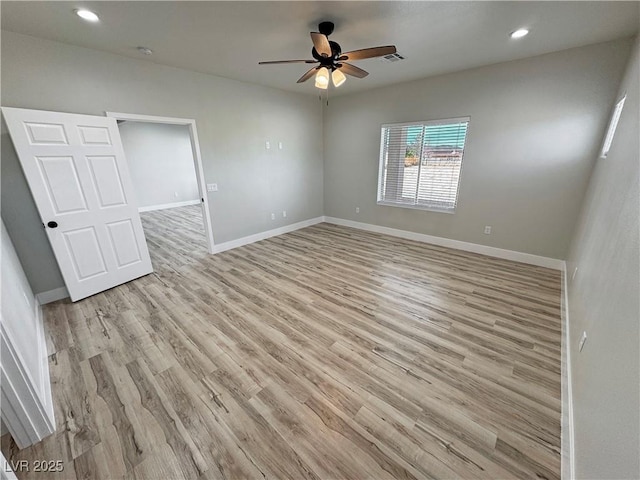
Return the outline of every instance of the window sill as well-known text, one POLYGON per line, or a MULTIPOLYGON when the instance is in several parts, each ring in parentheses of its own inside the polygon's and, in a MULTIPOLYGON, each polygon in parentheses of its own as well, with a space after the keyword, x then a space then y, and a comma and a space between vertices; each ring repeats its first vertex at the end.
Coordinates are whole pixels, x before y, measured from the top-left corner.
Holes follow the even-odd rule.
POLYGON ((455 209, 440 208, 433 206, 407 204, 378 201, 377 205, 392 207, 408 209, 428 211, 436 213, 455 214, 455 209))

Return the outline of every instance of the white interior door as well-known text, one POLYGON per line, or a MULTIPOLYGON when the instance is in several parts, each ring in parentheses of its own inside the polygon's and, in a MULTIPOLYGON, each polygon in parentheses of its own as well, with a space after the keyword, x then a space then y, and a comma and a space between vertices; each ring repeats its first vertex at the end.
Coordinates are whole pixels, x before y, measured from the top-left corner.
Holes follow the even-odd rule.
POLYGON ((25 175, 72 300, 76 301, 152 272, 152 267, 122 146, 116 122, 113 118, 3 107, 2 112, 25 175))

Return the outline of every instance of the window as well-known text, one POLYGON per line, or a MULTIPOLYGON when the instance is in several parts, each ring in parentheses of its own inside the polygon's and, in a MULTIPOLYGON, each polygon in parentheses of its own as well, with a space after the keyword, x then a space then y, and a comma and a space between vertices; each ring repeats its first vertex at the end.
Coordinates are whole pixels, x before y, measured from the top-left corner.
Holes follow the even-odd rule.
POLYGON ((380 159, 378 185, 378 204, 440 211, 453 213, 456 207, 465 142, 469 121, 469 117, 423 122, 383 125, 381 132, 380 159))
POLYGON ((626 98, 626 94, 616 105, 609 126, 605 139, 602 150, 601 155, 602 158, 606 158, 610 149, 621 114, 624 104, 626 98))

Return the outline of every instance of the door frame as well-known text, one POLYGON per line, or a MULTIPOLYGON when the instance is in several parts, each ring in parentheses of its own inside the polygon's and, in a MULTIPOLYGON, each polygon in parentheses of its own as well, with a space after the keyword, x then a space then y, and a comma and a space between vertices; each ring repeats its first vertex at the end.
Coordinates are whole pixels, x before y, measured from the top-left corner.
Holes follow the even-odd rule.
MULTIPOLYGON (((34 444, 56 432, 56 427, 49 374, 48 359, 45 346, 45 355, 43 359, 42 392, 45 398, 42 398, 31 376, 25 368, 20 352, 15 348, 15 344, 6 328, 0 313, 0 350, 2 354, 2 361, 0 367, 0 378, 2 382, 2 388, 0 392, 3 419, 18 447, 22 449, 34 444)), ((35 340, 41 352, 45 341, 43 329, 39 329, 39 338, 35 340)))
POLYGON ((117 120, 125 120, 151 123, 175 125, 188 126, 199 193, 204 210, 203 219, 205 230, 205 235, 207 239, 208 253, 215 254, 215 245, 211 221, 210 208, 205 179, 195 119, 189 119, 181 118, 156 116, 105 111, 106 117, 111 117, 117 120))

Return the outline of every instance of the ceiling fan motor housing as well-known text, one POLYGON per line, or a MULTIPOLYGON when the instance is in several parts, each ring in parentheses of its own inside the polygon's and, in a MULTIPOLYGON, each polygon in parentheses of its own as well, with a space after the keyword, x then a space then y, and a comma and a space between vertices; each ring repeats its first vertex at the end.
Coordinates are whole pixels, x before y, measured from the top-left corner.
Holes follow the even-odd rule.
POLYGON ((324 57, 318 53, 314 46, 312 49, 312 56, 320 62, 321 66, 334 69, 337 67, 336 62, 342 53, 341 46, 336 42, 329 40, 329 44, 331 48, 332 54, 328 57, 324 57))

